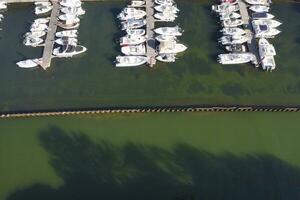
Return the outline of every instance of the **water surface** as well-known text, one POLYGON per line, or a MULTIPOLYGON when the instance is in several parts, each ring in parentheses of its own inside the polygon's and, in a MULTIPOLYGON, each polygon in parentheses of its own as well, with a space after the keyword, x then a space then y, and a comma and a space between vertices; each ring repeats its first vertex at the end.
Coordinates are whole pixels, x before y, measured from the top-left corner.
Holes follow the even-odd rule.
POLYGON ((300 51, 299 34, 300 20, 294 20, 300 18, 300 4, 273 4, 272 13, 284 23, 281 28, 284 32, 271 42, 275 44, 278 55, 276 59, 278 67, 273 73, 266 73, 249 65, 223 66, 216 63, 216 55, 224 50, 217 44, 219 26, 216 18, 210 11, 210 5, 200 3, 184 2, 177 2, 181 11, 177 22, 186 31, 180 40, 188 46, 188 50, 179 57, 176 63, 168 64, 159 63, 152 69, 145 67, 126 69, 116 69, 113 65, 113 61, 116 55, 120 54, 119 46, 115 42, 121 34, 118 27, 118 23, 115 18, 117 13, 126 5, 122 3, 84 3, 87 13, 81 21, 79 42, 88 48, 88 52, 76 58, 70 59, 54 59, 51 68, 46 72, 41 69, 26 70, 17 68, 15 62, 22 59, 41 56, 42 50, 25 47, 20 44, 22 33, 26 32, 29 22, 35 18, 33 14, 33 7, 29 5, 11 6, 5 15, 0 43, 0 57, 2 61, 0 67, 0 111, 34 110, 77 108, 96 108, 103 107, 153 105, 225 104, 270 105, 299 105, 300 94, 299 63, 298 51, 300 51))

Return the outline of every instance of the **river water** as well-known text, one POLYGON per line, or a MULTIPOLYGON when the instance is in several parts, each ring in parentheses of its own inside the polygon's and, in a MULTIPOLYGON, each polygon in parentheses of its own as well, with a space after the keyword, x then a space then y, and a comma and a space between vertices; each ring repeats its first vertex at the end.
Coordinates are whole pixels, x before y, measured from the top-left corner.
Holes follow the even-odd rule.
POLYGON ((0 56, 1 60, 0 69, 0 111, 59 109, 74 108, 92 108, 122 106, 153 105, 223 104, 298 105, 300 96, 299 61, 298 53, 300 49, 299 40, 299 34, 300 20, 294 20, 300 17, 300 4, 273 4, 271 12, 284 23, 281 27, 282 34, 270 42, 275 44, 278 56, 276 57, 277 69, 271 73, 266 73, 249 65, 223 66, 216 63, 216 55, 224 50, 217 44, 219 26, 216 18, 210 11, 210 5, 188 2, 177 2, 181 11, 177 22, 185 31, 183 37, 178 39, 188 46, 188 50, 179 57, 176 63, 168 64, 159 63, 152 69, 145 67, 126 69, 116 69, 113 65, 113 61, 116 55, 120 54, 119 46, 115 42, 121 34, 116 19, 116 15, 125 4, 121 3, 87 3, 83 6, 88 12, 81 21, 79 42, 88 48, 88 52, 78 57, 70 59, 54 59, 51 68, 47 71, 38 68, 27 70, 18 68, 14 63, 22 59, 40 57, 43 49, 24 47, 21 43, 22 35, 28 28, 29 24, 35 17, 33 13, 33 6, 29 4, 8 7, 2 27, 0 45, 0 56))

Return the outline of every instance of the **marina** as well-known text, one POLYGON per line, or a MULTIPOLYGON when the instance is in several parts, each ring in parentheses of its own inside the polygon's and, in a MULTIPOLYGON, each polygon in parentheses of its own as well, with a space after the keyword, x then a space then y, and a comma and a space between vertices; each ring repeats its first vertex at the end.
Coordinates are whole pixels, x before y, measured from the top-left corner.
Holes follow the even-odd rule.
POLYGON ((1 55, 6 58, 2 62, 0 69, 1 73, 0 86, 2 93, 0 104, 2 112, 11 111, 22 111, 82 108, 133 107, 140 106, 173 105, 229 105, 284 105, 297 106, 299 101, 298 76, 298 55, 299 47, 296 42, 299 37, 297 33, 300 23, 294 19, 298 17, 300 13, 297 6, 277 4, 272 5, 272 14, 286 22, 282 25, 283 33, 274 40, 274 45, 278 47, 276 61, 278 67, 275 73, 266 73, 248 65, 230 66, 223 67, 216 62, 216 57, 223 51, 215 41, 220 35, 218 26, 209 5, 194 4, 179 2, 180 14, 173 26, 179 24, 185 31, 180 40, 184 41, 189 48, 175 63, 167 63, 157 62, 153 69, 142 67, 138 69, 127 68, 129 69, 116 70, 113 63, 115 56, 120 53, 120 47, 114 43, 120 30, 117 25, 112 22, 125 4, 119 3, 111 3, 83 4, 87 12, 78 29, 78 39, 90 50, 87 54, 67 60, 63 59, 52 59, 51 67, 46 72, 40 68, 26 69, 24 70, 15 65, 16 62, 27 58, 42 57, 43 48, 29 48, 20 44, 23 38, 23 34, 28 30, 28 24, 33 22, 36 18, 32 4, 11 5, 8 11, 4 13, 5 18, 2 23, 0 46, 1 55), (190 22, 189 18, 193 18, 193 23, 190 22))
POLYGON ((178 26, 174 27, 163 27, 155 28, 155 22, 174 22, 177 17, 176 13, 180 11, 173 0, 146 0, 138 1, 132 0, 132 3, 123 9, 121 13, 117 17, 121 22, 121 29, 127 33, 126 35, 120 38, 121 52, 126 55, 117 56, 115 62, 116 67, 133 67, 140 66, 147 64, 152 68, 156 63, 157 60, 163 62, 175 62, 176 56, 179 53, 184 52, 187 48, 185 45, 178 43, 177 36, 181 36, 183 31, 178 26))
POLYGON ((225 49, 231 53, 225 54, 220 54, 218 57, 218 62, 222 64, 239 64, 251 62, 256 67, 260 67, 266 71, 273 71, 276 67, 274 57, 276 53, 274 46, 265 39, 273 38, 281 32, 281 31, 275 28, 281 25, 281 22, 274 20, 274 15, 268 13, 270 7, 271 1, 267 0, 221 0, 221 5, 212 5, 212 10, 219 14, 224 28, 222 30, 224 36, 218 41, 223 45, 225 45, 225 49), (243 46, 245 42, 247 47, 243 46))

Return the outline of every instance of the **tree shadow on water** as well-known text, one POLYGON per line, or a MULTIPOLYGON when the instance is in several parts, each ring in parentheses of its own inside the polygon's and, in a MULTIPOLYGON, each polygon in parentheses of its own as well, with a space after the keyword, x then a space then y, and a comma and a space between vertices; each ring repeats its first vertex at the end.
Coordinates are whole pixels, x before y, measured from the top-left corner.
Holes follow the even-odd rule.
POLYGON ((8 200, 33 200, 37 199, 50 200, 74 200, 93 199, 118 200, 122 199, 129 200, 139 199, 148 200, 192 200, 196 199, 219 200, 265 200, 300 199, 300 170, 270 155, 255 155, 240 157, 231 154, 215 155, 187 145, 179 144, 171 151, 156 146, 128 143, 123 146, 116 146, 106 141, 96 142, 92 141, 87 135, 79 133, 66 133, 57 127, 50 127, 49 129, 41 132, 39 136, 42 145, 50 155, 50 163, 56 172, 64 181, 63 185, 56 189, 47 185, 37 184, 16 191, 8 197, 8 200))

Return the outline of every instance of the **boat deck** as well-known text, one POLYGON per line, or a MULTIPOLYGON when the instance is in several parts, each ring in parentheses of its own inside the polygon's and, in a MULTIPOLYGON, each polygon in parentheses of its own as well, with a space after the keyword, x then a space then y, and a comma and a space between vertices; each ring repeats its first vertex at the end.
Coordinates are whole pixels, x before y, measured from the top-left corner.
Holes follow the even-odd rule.
POLYGON ((156 63, 156 59, 155 58, 157 54, 156 49, 156 44, 154 36, 154 34, 155 20, 153 14, 154 16, 154 1, 152 0, 146 0, 146 14, 147 12, 146 19, 146 34, 147 38, 146 47, 146 54, 148 59, 148 63, 152 68, 155 63, 156 63))
POLYGON ((51 13, 49 25, 49 29, 46 37, 44 49, 42 59, 41 67, 46 70, 49 66, 50 68, 52 58, 52 54, 55 41, 55 34, 57 29, 59 10, 59 5, 58 1, 53 1, 53 8, 51 13))
POLYGON ((256 59, 253 63, 254 64, 255 64, 257 68, 260 59, 258 50, 258 46, 254 35, 254 30, 252 25, 250 21, 249 13, 247 9, 246 3, 242 0, 238 0, 238 3, 240 10, 241 17, 243 21, 244 28, 247 34, 248 38, 249 38, 247 42, 248 50, 251 53, 255 55, 256 59))

